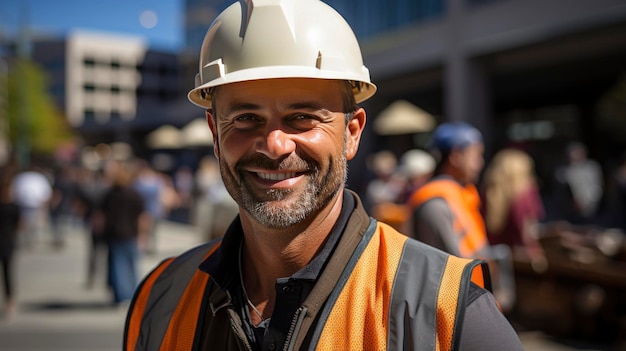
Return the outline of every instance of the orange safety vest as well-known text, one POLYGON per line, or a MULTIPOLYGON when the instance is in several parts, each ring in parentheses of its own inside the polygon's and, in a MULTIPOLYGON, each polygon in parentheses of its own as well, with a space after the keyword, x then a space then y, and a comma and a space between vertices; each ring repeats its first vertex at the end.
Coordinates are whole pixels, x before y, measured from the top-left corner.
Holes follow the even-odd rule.
POLYGON ((408 203, 410 208, 415 209, 430 200, 436 198, 440 198, 446 201, 454 217, 453 229, 457 239, 458 251, 461 257, 474 258, 486 258, 482 256, 488 246, 488 242, 483 218, 480 212, 480 197, 474 185, 469 184, 464 187, 454 180, 448 179, 436 179, 427 183, 416 191, 411 197, 408 203))
MULTIPOLYGON (((355 243, 354 252, 333 254, 346 256, 347 263, 335 285, 324 300, 318 301, 319 297, 312 298, 323 306, 313 317, 306 311, 309 298, 304 302, 294 327, 294 338, 283 348, 287 349, 346 350, 373 350, 400 349, 407 345, 417 349, 442 351, 457 349, 463 316, 467 304, 470 276, 476 272, 488 279, 488 269, 484 262, 452 256, 409 238, 385 224, 372 220, 363 233, 344 233, 344 237, 361 238, 355 243)), ((208 274, 197 268, 200 263, 208 259, 222 248, 219 243, 202 246, 180 256, 163 262, 145 278, 131 304, 125 330, 124 351, 197 350, 199 346, 194 343, 200 333, 206 333, 216 340, 216 345, 230 345, 224 349, 250 349, 249 344, 236 335, 241 326, 228 292, 221 289, 208 274), (205 324, 217 329, 199 330, 199 320, 213 319, 205 324), (218 344, 218 340, 239 340, 218 344)))

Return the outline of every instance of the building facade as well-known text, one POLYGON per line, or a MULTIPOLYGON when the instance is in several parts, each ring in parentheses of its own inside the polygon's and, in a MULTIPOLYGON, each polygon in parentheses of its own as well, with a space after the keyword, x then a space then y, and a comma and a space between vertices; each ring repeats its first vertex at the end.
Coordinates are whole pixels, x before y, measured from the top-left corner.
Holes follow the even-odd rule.
MULTIPOLYGON (((564 151, 568 142, 581 141, 588 146, 592 157, 604 164, 607 174, 626 146, 625 111, 611 107, 611 98, 624 83, 626 65, 626 2, 615 0, 588 1, 568 0, 533 1, 523 0, 442 0, 440 16, 382 32, 365 38, 362 45, 366 63, 380 91, 369 104, 370 114, 375 114, 397 99, 406 99, 438 117, 438 121, 463 120, 476 124, 487 136, 487 157, 502 147, 514 145, 526 149, 534 157, 541 177, 547 185, 556 165, 564 159, 564 151)), ((379 146, 394 148, 408 147, 408 143, 397 145, 401 138, 386 140, 379 139, 379 146)))
POLYGON ((33 39, 31 55, 32 59, 44 67, 50 77, 50 90, 58 105, 64 112, 69 123, 82 138, 85 145, 95 145, 99 143, 124 142, 130 144, 135 152, 142 156, 148 152, 144 137, 151 131, 164 124, 171 124, 181 127, 199 116, 185 104, 180 103, 184 98, 178 53, 153 51, 142 38, 129 36, 87 32, 72 32, 65 37, 56 39, 33 39))

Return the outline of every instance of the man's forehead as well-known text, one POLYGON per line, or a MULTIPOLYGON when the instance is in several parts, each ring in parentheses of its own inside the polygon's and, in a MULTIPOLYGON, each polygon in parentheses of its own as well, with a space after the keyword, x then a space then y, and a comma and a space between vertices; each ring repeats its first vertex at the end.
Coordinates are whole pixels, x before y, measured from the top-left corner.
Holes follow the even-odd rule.
POLYGON ((321 79, 293 78, 281 78, 279 79, 273 79, 255 80, 225 84, 217 88, 213 92, 214 98, 218 105, 225 103, 229 105, 248 105, 249 108, 255 105, 260 106, 274 99, 280 100, 285 104, 296 107, 311 107, 337 103, 341 103, 342 99, 341 96, 342 88, 341 81, 321 79))
POLYGON ((293 78, 276 78, 252 80, 228 83, 215 88, 216 90, 220 90, 224 89, 229 90, 252 89, 261 87, 265 88, 269 87, 280 88, 289 88, 314 89, 319 87, 340 89, 343 81, 326 79, 300 78, 295 77, 293 78))

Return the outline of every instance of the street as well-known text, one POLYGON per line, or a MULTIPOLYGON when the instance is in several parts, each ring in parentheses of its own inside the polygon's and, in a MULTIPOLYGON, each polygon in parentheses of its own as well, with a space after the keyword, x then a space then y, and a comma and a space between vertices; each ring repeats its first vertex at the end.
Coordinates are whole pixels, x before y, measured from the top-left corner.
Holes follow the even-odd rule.
MULTIPOLYGON (((104 273, 104 256, 100 259, 95 285, 89 290, 86 285, 88 236, 81 230, 75 229, 67 233, 66 247, 61 250, 54 250, 48 243, 47 238, 41 238, 40 244, 29 250, 21 250, 17 252, 15 275, 18 305, 18 314, 11 320, 0 320, 0 351, 71 351, 75 350, 116 351, 121 349, 126 310, 122 308, 110 306, 104 273)), ((145 274, 162 259, 182 252, 200 242, 200 235, 190 226, 173 222, 164 222, 159 227, 157 233, 157 252, 153 255, 141 257, 141 273, 145 274)), ((566 351, 571 350, 602 350, 597 348, 584 348, 565 345, 551 340, 540 332, 532 331, 519 333, 526 350, 566 351)))
MULTIPOLYGON (((111 306, 104 274, 106 257, 100 257, 95 284, 91 289, 87 289, 87 260, 88 238, 86 233, 81 230, 67 231, 66 246, 61 250, 54 250, 48 243, 47 238, 40 238, 41 243, 29 250, 21 250, 17 252, 15 275, 18 312, 13 320, 0 320, 0 350, 7 351, 64 350, 76 350, 110 351, 121 349, 126 309, 111 306)), ((200 242, 199 236, 193 231, 193 227, 172 222, 163 222, 159 227, 157 234, 157 251, 154 255, 142 257, 140 271, 142 275, 146 273, 164 257, 178 254, 200 242)))

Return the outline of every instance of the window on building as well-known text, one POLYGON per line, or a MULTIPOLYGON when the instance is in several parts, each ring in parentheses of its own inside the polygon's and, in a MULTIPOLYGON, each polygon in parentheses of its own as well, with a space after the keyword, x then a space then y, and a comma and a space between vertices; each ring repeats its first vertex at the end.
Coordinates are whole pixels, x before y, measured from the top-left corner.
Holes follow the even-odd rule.
POLYGON ((502 0, 466 0, 469 5, 473 6, 478 5, 482 5, 497 2, 504 1, 502 0))
POLYGON ((84 118, 84 122, 89 123, 93 123, 95 120, 95 112, 93 109, 89 108, 88 108, 83 111, 84 118))

